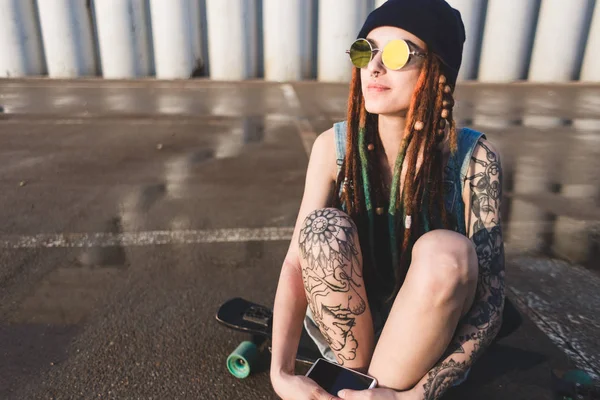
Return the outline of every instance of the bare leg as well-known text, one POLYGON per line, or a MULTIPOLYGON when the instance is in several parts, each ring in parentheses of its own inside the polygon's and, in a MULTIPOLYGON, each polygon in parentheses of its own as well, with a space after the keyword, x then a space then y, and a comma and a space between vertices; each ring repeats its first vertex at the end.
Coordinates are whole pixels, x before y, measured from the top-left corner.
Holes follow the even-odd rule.
POLYGON ((474 245, 465 237, 455 232, 444 230, 436 230, 423 235, 415 244, 412 255, 412 262, 405 281, 395 300, 375 350, 369 370, 369 374, 377 378, 380 386, 403 390, 410 389, 435 365, 450 343, 460 318, 466 314, 472 305, 476 290, 478 274, 478 263, 474 245))
POLYGON ((314 210, 305 220, 299 236, 300 259, 305 290, 310 309, 319 328, 336 356, 339 363, 353 369, 366 371, 373 352, 374 345, 372 320, 362 276, 362 257, 356 227, 350 217, 342 211, 331 208, 314 210))

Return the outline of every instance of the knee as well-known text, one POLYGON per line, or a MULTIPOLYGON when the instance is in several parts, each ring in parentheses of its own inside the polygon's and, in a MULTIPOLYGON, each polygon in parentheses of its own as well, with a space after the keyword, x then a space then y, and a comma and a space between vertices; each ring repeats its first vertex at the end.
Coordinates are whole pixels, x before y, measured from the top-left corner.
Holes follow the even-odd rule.
POLYGON ((415 268, 419 281, 430 291, 443 297, 452 296, 458 288, 465 288, 478 279, 478 265, 475 247, 468 238, 458 233, 447 230, 435 230, 425 234, 417 240, 413 248, 411 269, 415 268))
POLYGON ((323 267, 337 260, 343 264, 348 264, 360 257, 360 252, 357 228, 350 216, 340 210, 333 208, 323 208, 312 211, 304 220, 299 233, 298 241, 301 263, 306 264, 307 262, 311 268, 318 265, 323 267))

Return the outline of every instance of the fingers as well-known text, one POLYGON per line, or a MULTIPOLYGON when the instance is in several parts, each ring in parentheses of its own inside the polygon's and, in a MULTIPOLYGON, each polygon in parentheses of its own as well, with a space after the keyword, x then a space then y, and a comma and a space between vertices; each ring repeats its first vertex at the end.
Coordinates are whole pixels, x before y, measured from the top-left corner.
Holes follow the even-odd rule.
POLYGON ((341 400, 340 398, 330 394, 320 387, 318 385, 314 390, 311 397, 309 398, 316 400, 341 400))
POLYGON ((339 397, 344 400, 357 400, 366 399, 368 398, 364 396, 364 391, 358 391, 346 389, 338 391, 338 395, 339 397))
POLYGON ((385 392, 376 390, 378 389, 360 390, 355 390, 343 389, 337 393, 339 397, 343 400, 355 400, 388 399, 392 399, 396 397, 390 397, 391 392, 387 391, 385 392))

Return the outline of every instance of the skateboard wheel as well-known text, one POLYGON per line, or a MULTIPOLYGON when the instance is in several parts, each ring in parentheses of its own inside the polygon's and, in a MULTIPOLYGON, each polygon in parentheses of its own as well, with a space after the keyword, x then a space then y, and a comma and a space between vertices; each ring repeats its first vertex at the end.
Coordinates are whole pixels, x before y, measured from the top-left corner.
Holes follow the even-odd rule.
POLYGON ((600 387, 588 373, 582 370, 573 369, 571 370, 552 370, 551 376, 553 389, 555 394, 554 399, 561 400, 600 399, 600 387))
POLYGON ((586 371, 574 369, 566 371, 564 375, 563 374, 563 379, 567 381, 582 385, 591 385, 593 381, 590 375, 586 371))
POLYGON ((259 353, 257 347, 253 342, 248 341, 244 341, 227 357, 227 367, 229 372, 234 376, 241 379, 245 378, 250 375, 251 369, 257 364, 259 353))

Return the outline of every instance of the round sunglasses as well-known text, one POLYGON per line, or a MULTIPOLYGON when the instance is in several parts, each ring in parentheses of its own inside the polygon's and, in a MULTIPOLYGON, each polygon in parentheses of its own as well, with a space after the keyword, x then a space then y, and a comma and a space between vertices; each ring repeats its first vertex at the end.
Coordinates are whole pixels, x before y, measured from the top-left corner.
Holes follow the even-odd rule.
POLYGON ((382 51, 382 61, 385 67, 391 70, 397 71, 408 65, 412 57, 426 58, 427 54, 415 44, 407 40, 401 39, 392 40, 385 45, 383 50, 376 48, 370 40, 361 38, 355 41, 347 51, 354 66, 358 68, 365 68, 374 57, 375 52, 382 51))

